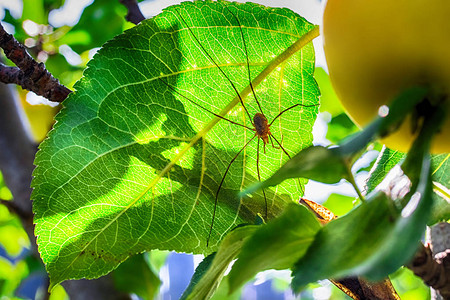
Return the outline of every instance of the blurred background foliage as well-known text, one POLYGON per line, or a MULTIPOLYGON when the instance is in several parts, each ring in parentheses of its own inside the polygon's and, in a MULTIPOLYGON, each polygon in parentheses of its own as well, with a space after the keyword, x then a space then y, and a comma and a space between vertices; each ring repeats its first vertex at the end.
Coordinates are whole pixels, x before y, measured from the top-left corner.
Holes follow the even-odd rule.
MULTIPOLYGON (((48 70, 66 86, 72 89, 75 82, 80 79, 87 63, 105 42, 134 25, 125 20, 127 9, 116 0, 0 0, 0 17, 6 30, 14 35, 17 40, 26 46, 27 50, 37 61, 45 63, 48 70)), ((118 289, 133 294, 140 299, 178 299, 188 284, 196 265, 201 261, 202 257, 161 251, 153 251, 133 257, 121 265, 113 274, 114 281, 118 289)), ((10 212, 6 205, 0 205, 0 299, 38 299, 43 295, 47 285, 46 273, 41 263, 31 255, 30 243, 18 217, 10 212)), ((269 271, 259 274, 256 279, 232 295, 228 295, 227 280, 223 280, 213 299, 350 299, 328 281, 313 284, 296 297, 289 291, 290 272, 269 271)), ((331 85, 326 70, 322 67, 317 67, 315 76, 321 90, 321 113, 318 119, 315 133, 315 143, 325 145, 336 142, 359 130, 345 113, 331 85)), ((59 106, 19 87, 15 87, 29 124, 30 132, 37 144, 42 141, 53 124, 53 117, 59 111, 59 106)), ((337 215, 344 215, 352 208, 355 197, 344 184, 328 187, 325 194, 315 194, 318 185, 312 181, 307 189, 307 198, 322 203, 337 215)), ((392 275, 393 284, 403 300, 429 299, 429 289, 407 269, 401 269, 392 275)), ((374 162, 380 146, 376 146, 368 157, 353 171, 361 176, 359 181, 362 186, 369 170, 374 162)), ((143 11, 147 17, 157 14, 161 8, 177 2, 173 1, 142 1, 141 8, 146 7, 148 11, 143 11)), ((2 202, 9 201, 12 197, 0 174, 0 198, 2 202)), ((49 298, 54 300, 69 298, 62 287, 58 285, 49 298)), ((321 10, 320 0, 304 0, 302 5, 314 3, 321 10)), ((7 65, 13 65, 2 53, 1 58, 7 65)))

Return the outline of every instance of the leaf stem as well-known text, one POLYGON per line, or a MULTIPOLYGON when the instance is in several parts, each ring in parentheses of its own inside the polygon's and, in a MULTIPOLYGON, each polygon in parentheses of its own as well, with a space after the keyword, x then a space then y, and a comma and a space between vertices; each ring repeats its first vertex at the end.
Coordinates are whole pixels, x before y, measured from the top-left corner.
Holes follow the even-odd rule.
POLYGON ((356 192, 358 197, 362 203, 363 202, 365 201, 365 197, 362 194, 359 188, 356 183, 355 179, 352 172, 351 171, 351 165, 347 159, 345 162, 346 169, 347 171, 347 175, 345 179, 350 183, 356 192))
POLYGON ((351 185, 352 185, 355 190, 357 194, 359 199, 360 199, 362 203, 363 201, 364 203, 365 199, 357 185, 353 175, 349 171, 349 176, 348 180, 351 185))

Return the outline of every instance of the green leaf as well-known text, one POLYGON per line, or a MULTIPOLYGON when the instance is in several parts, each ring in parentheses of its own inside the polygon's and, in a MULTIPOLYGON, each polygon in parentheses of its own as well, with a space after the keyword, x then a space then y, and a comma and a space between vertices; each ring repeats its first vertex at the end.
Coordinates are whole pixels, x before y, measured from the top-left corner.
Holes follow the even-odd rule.
POLYGON ((26 262, 22 260, 20 260, 14 264, 6 259, 5 257, 0 256, 0 295, 8 299, 8 297, 14 297, 15 292, 17 288, 19 288, 20 284, 25 277, 29 276, 29 271, 27 267, 26 262))
POLYGON ((391 169, 396 165, 404 158, 405 154, 402 152, 385 147, 383 149, 379 155, 371 171, 370 170, 370 175, 368 180, 366 184, 366 188, 367 194, 371 192, 380 184, 391 169))
POLYGON ((329 76, 323 68, 319 67, 315 69, 315 78, 319 86, 321 92, 321 96, 320 98, 321 102, 320 111, 322 112, 326 112, 330 113, 333 117, 338 115, 344 112, 344 109, 337 96, 335 91, 332 86, 329 76))
MULTIPOLYGON (((15 257, 19 256, 24 249, 25 248, 30 248, 30 243, 27 234, 24 229, 21 221, 17 215, 10 212, 6 205, 0 204, 0 248, 3 248, 6 253, 10 256, 15 257)), ((3 195, 12 197, 10 192, 6 186, 1 187, 4 184, 0 173, 0 199, 6 202, 2 196, 2 189, 3 191, 3 195)))
MULTIPOLYGON (((332 143, 337 144, 341 141, 346 137, 357 132, 359 129, 348 116, 346 113, 342 113, 333 117, 328 124, 328 129, 326 134, 326 138, 332 142, 332 143)), ((322 96, 321 99, 322 102, 322 96)))
MULTIPOLYGON (((205 274, 211 266, 215 257, 216 253, 217 252, 214 252, 203 259, 203 260, 197 267, 194 273, 188 286, 184 292, 180 300, 185 300, 192 292, 196 285, 200 282, 201 278, 205 276, 205 274)), ((214 289, 218 286, 214 284, 214 289)), ((213 291, 210 292, 213 293, 213 291)))
POLYGON ((430 226, 438 222, 444 221, 448 221, 450 218, 450 154, 446 153, 445 154, 435 155, 432 156, 432 162, 433 170, 432 174, 434 197, 434 204, 431 218, 428 224, 430 226))
POLYGON ((209 299, 217 288, 224 275, 225 272, 232 260, 236 258, 246 240, 257 230, 259 226, 251 225, 237 228, 227 235, 220 245, 217 253, 206 257, 202 263, 198 266, 192 279, 187 289, 183 294, 182 299, 209 299))
POLYGON ((270 130, 291 156, 312 143, 311 131, 317 113, 318 91, 312 75, 314 68, 314 52, 310 40, 318 35, 318 29, 290 10, 268 8, 251 3, 205 2, 198 1, 168 8, 160 15, 148 20, 110 41, 97 53, 56 118, 57 122, 49 137, 40 147, 35 163, 33 194, 37 241, 53 285, 69 278, 93 278, 106 274, 131 255, 147 250, 156 249, 208 254, 215 250, 226 233, 239 224, 253 221, 256 214, 262 214, 269 219, 279 214, 286 204, 300 196, 303 188, 296 179, 273 189, 267 189, 250 197, 239 197, 238 192, 258 180, 258 161, 261 179, 267 178, 288 159, 281 149, 272 148, 268 143, 264 154, 262 142, 255 139, 238 155, 243 146, 253 137, 254 132, 220 118, 225 117, 234 122, 252 126, 231 83, 245 96, 245 106, 252 115, 260 111, 248 85, 247 54, 256 93, 264 113, 270 122, 285 109, 297 104, 312 105, 308 107, 295 106, 274 121, 270 130), (217 209, 208 248, 206 242, 210 231, 216 196, 221 180, 234 157, 217 199, 217 209), (220 71, 209 56, 220 66, 220 71))
POLYGON ((433 181, 437 182, 443 185, 448 188, 450 188, 450 156, 449 152, 444 154, 434 155, 432 157, 432 163, 433 169, 432 173, 433 177, 433 181))
POLYGON ((289 268, 306 253, 306 251, 314 239, 314 236, 321 227, 315 216, 305 207, 293 203, 288 206, 283 214, 266 225, 259 226, 257 230, 245 243, 229 275, 230 287, 230 292, 234 291, 261 271, 271 269, 285 269, 289 268))
POLYGON ((353 202, 355 201, 355 197, 348 196, 332 193, 322 205, 324 206, 331 211, 337 216, 343 216, 354 208, 354 206, 353 202))
POLYGON ((96 47, 99 47, 107 41, 111 39, 116 35, 122 32, 125 22, 126 8, 119 1, 99 0, 95 0, 92 4, 85 8, 78 22, 67 34, 56 42, 60 45, 67 44, 78 54, 96 47))
POLYGON ((408 299, 417 300, 426 299, 430 299, 430 288, 424 283, 422 279, 414 274, 410 269, 406 268, 401 268, 393 274, 389 276, 396 291, 400 297, 400 299, 408 299))
POLYGON ((154 273, 146 259, 145 253, 131 257, 124 262, 112 273, 116 288, 121 291, 138 295, 141 299, 150 300, 156 297, 161 282, 157 274, 154 273))
POLYGON ((339 153, 339 148, 328 148, 321 146, 311 146, 301 151, 286 163, 269 178, 262 182, 257 183, 242 193, 252 193, 257 190, 278 185, 287 179, 296 178, 306 178, 330 184, 339 182, 342 178, 348 179, 352 177, 350 170, 346 163, 343 156, 339 153))

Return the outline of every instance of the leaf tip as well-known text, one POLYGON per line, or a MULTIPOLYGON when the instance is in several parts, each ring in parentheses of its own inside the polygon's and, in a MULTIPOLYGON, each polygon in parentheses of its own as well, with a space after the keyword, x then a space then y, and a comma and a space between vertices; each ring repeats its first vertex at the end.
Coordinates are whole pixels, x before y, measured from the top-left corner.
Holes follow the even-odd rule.
POLYGON ((244 190, 239 193, 239 196, 242 197, 247 196, 253 193, 262 188, 264 188, 264 182, 259 182, 250 186, 244 190))

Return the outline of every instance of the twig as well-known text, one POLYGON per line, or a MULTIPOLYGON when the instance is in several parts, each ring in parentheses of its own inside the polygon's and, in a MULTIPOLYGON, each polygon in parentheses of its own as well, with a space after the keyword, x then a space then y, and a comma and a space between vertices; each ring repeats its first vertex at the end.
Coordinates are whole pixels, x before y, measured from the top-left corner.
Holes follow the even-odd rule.
POLYGON ((0 47, 3 48, 5 54, 9 59, 15 63, 18 68, 12 68, 1 65, 1 76, 0 80, 6 83, 15 83, 20 85, 24 88, 44 97, 51 101, 58 102, 62 102, 68 95, 71 91, 66 87, 64 86, 47 71, 43 63, 37 63, 26 51, 25 47, 16 40, 15 40, 13 36, 5 31, 2 25, 0 23, 0 47))
POLYGON ((139 23, 143 20, 145 19, 140 9, 136 0, 119 0, 121 4, 122 4, 128 9, 128 13, 126 17, 126 20, 133 23, 137 25, 139 23))
POLYGON ((420 244, 420 248, 415 255, 411 263, 406 266, 413 271, 417 276, 421 277, 424 282, 429 286, 439 291, 439 292, 444 299, 450 299, 450 249, 439 253, 436 255, 436 259, 434 259, 431 249, 420 244))

